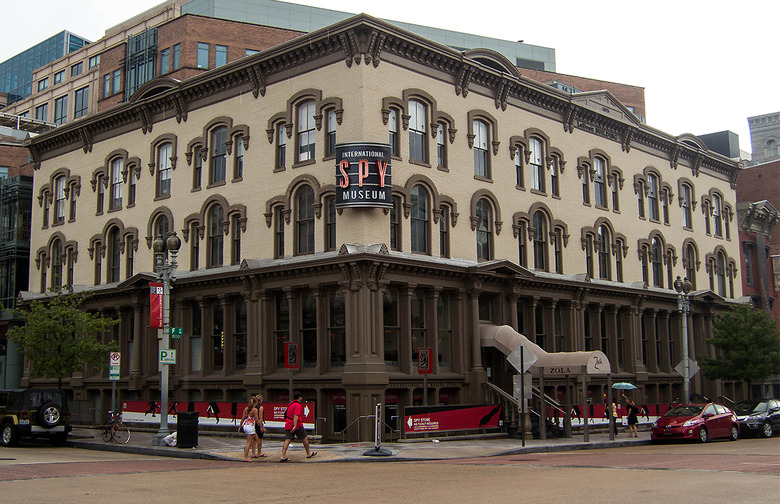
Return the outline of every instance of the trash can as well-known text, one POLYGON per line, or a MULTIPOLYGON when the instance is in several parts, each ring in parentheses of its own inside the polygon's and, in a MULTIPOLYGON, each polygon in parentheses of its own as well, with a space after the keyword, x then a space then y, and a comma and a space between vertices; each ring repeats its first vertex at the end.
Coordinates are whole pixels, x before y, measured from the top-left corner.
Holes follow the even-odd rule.
POLYGON ((199 413, 194 411, 190 411, 186 412, 177 412, 177 448, 195 448, 198 444, 198 421, 199 413))

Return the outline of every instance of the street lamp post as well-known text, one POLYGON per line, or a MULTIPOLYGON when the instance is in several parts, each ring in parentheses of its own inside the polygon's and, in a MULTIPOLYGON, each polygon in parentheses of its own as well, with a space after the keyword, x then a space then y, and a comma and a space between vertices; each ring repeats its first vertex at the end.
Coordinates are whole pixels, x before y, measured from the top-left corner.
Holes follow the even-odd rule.
MULTIPOLYGON (((152 244, 156 260, 157 276, 163 285, 163 328, 161 349, 168 349, 169 345, 170 301, 169 295, 174 274, 178 265, 176 259, 178 251, 181 245, 181 241, 175 231, 169 233, 167 240, 163 241, 162 237, 158 235, 152 244), (170 252, 171 258, 169 263, 166 256, 166 250, 170 252)), ((164 438, 170 434, 168 427, 168 404, 169 364, 161 363, 161 393, 160 426, 152 441, 152 446, 165 446, 164 438)))
POLYGON ((690 364, 688 338, 688 315, 690 311, 690 299, 689 294, 693 287, 691 282, 687 277, 683 280, 679 275, 674 282, 674 287, 678 294, 678 308, 681 314, 682 320, 682 336, 683 388, 683 403, 687 405, 690 401, 690 364))

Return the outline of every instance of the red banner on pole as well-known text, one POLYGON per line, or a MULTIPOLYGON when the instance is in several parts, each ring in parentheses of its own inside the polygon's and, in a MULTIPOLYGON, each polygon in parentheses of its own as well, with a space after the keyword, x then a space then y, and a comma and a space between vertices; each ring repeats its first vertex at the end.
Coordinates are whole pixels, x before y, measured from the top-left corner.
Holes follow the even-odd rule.
POLYGON ((150 282, 150 328, 163 328, 163 284, 161 283, 150 282))
POLYGON ((299 351, 297 343, 293 343, 285 342, 284 345, 285 357, 285 361, 284 365, 285 369, 299 369, 299 351))
POLYGON ((433 374, 432 357, 433 348, 418 348, 418 374, 433 374))

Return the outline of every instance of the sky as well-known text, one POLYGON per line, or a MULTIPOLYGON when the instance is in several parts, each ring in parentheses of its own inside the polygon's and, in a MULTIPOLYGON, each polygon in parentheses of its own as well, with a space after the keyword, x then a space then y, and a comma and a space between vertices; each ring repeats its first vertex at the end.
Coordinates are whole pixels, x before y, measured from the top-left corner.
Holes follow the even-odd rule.
MULTIPOLYGON (((603 0, 557 0, 552 2, 493 0, 480 0, 470 7, 465 3, 437 0, 395 0, 388 2, 349 0, 300 0, 294 3, 354 13, 364 12, 377 17, 526 43, 555 49, 557 72, 644 87, 647 124, 673 135, 685 133, 702 134, 729 130, 739 134, 741 150, 751 152, 747 117, 780 111, 780 65, 777 34, 780 17, 780 1, 774 0, 657 0, 650 2, 603 0)), ((0 62, 65 29, 93 41, 102 37, 105 30, 151 7, 160 4, 162 0, 136 0, 129 2, 110 0, 79 0, 77 10, 73 3, 60 0, 36 0, 33 5, 37 13, 34 23, 10 22, 0 32, 0 62)))

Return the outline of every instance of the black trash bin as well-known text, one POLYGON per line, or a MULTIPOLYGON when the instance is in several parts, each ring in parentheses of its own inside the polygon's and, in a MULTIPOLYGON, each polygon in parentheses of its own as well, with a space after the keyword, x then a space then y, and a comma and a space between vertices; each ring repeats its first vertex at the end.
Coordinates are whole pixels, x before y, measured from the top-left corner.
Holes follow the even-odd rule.
POLYGON ((186 412, 177 412, 177 448, 195 448, 198 444, 198 422, 199 412, 190 411, 186 412))

